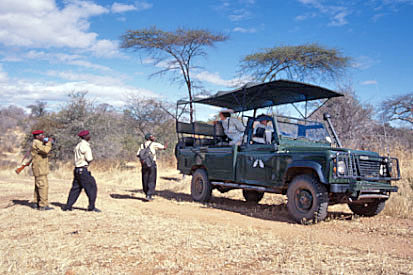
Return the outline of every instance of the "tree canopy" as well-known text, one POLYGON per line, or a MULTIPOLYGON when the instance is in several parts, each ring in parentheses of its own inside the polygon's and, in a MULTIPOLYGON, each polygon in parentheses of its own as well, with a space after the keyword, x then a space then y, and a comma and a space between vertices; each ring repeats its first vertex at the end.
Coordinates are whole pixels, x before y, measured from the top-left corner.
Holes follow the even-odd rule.
MULTIPOLYGON (((160 30, 154 27, 136 30, 128 30, 121 38, 121 48, 130 49, 137 51, 145 51, 152 60, 155 65, 161 69, 152 75, 160 75, 169 72, 174 73, 172 80, 182 82, 187 86, 189 100, 192 100, 196 86, 191 76, 194 69, 201 68, 194 64, 194 57, 207 56, 206 48, 214 46, 215 43, 227 40, 228 36, 221 34, 215 34, 207 30, 201 29, 188 29, 180 28, 172 32, 160 30)), ((190 108, 190 112, 191 122, 193 119, 193 109, 191 103, 190 108)))
POLYGON ((388 99, 382 102, 381 107, 382 114, 384 119, 388 121, 394 121, 398 120, 406 123, 413 127, 413 92, 405 95, 396 96, 388 99))
POLYGON ((350 65, 351 59, 343 55, 339 50, 332 48, 327 48, 317 44, 306 44, 308 45, 274 47, 265 49, 263 51, 254 53, 246 56, 241 60, 241 72, 246 73, 251 73, 256 80, 263 81, 270 81, 282 78, 294 80, 321 80, 334 79, 341 75, 350 65))

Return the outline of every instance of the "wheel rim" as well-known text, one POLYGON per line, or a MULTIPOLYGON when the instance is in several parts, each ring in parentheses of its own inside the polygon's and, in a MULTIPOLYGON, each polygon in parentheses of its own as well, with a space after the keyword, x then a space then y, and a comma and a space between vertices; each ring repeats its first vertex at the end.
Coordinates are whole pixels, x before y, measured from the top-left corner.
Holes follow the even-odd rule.
POLYGON ((310 191, 305 189, 298 189, 296 193, 295 199, 295 203, 298 210, 302 212, 307 212, 312 208, 313 202, 313 197, 310 191))
POLYGON ((195 191, 194 189, 196 195, 200 195, 202 192, 203 191, 203 187, 204 183, 202 178, 198 178, 195 182, 195 187, 194 185, 195 189, 194 187, 195 191))

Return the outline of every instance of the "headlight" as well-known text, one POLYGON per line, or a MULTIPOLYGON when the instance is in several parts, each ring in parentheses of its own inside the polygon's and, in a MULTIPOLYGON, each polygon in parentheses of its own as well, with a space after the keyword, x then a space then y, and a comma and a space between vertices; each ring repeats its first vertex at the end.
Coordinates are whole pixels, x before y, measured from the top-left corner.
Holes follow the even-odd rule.
POLYGON ((342 175, 346 174, 346 165, 344 161, 338 161, 337 164, 337 170, 338 174, 342 175))

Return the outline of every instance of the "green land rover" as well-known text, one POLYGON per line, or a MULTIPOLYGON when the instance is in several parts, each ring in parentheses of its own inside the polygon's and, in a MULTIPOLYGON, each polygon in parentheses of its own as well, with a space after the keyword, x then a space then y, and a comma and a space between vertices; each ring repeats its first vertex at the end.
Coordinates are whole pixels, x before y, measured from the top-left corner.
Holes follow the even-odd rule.
POLYGON ((258 203, 266 192, 288 195, 287 208, 292 218, 297 222, 310 221, 320 221, 326 218, 328 205, 346 203, 355 214, 365 216, 374 216, 382 211, 391 192, 397 192, 398 188, 390 183, 400 179, 399 163, 396 158, 381 156, 377 153, 343 148, 330 120, 329 114, 324 114, 324 122, 312 121, 308 119, 311 115, 302 115, 303 119, 276 115, 272 112, 265 118, 272 127, 270 141, 265 144, 254 142, 254 128, 258 121, 257 111, 264 110, 268 112, 274 106, 303 102, 307 107, 307 102, 323 100, 327 101, 331 98, 344 95, 321 87, 293 81, 278 80, 270 82, 252 85, 246 85, 236 90, 221 92, 209 97, 197 98, 191 102, 183 100, 177 102, 177 115, 176 128, 179 140, 176 147, 177 166, 181 173, 192 176, 191 187, 191 196, 195 201, 206 202, 210 200, 213 189, 224 192, 234 189, 242 189, 243 195, 246 201, 258 203), (245 126, 241 144, 232 145, 220 123, 190 122, 182 118, 186 107, 197 104, 233 109, 245 126))

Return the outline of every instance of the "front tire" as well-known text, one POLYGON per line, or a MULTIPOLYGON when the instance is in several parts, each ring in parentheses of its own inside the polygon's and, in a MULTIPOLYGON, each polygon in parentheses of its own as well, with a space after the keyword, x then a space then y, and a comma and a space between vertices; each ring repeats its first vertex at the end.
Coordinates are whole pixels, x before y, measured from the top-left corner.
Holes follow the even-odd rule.
POLYGON ((259 201, 263 198, 264 194, 263 192, 259 192, 254 190, 242 190, 243 195, 246 201, 248 202, 259 203, 259 201))
POLYGON ((289 212, 295 221, 302 223, 306 221, 322 221, 327 217, 328 201, 328 193, 326 187, 319 182, 318 179, 310 175, 300 175, 295 177, 288 187, 287 194, 288 199, 287 206, 289 212))
POLYGON ((353 213, 358 215, 361 216, 371 217, 377 215, 384 209, 385 205, 385 201, 383 200, 376 200, 372 202, 358 203, 348 203, 349 208, 350 208, 353 213))
POLYGON ((194 201, 201 202, 207 202, 210 200, 212 193, 212 187, 208 179, 206 171, 203 169, 198 169, 193 173, 192 177, 191 186, 191 195, 194 201))

